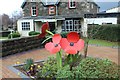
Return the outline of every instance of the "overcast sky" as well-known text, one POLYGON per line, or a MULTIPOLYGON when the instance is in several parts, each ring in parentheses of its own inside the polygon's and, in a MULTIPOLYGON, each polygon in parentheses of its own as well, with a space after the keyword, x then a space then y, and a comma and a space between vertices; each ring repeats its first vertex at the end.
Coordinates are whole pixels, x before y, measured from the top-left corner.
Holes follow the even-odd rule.
MULTIPOLYGON (((16 11, 20 11, 21 9, 21 5, 24 0, 0 0, 0 14, 4 14, 3 13, 10 15, 14 13, 16 11)), ((100 7, 100 11, 105 11, 105 10, 116 6, 119 4, 116 2, 120 1, 120 0, 92 0, 95 1, 100 7)), ((68 0, 66 0, 66 1, 67 1, 68 0)))

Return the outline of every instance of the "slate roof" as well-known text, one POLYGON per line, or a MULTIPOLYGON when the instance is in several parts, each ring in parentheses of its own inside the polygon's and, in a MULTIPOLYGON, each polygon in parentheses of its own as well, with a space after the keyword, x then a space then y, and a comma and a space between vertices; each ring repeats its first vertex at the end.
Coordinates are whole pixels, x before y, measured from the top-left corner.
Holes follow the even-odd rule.
POLYGON ((42 16, 32 17, 32 16, 20 18, 22 19, 20 20, 25 19, 56 19, 54 18, 59 19, 72 18, 83 18, 85 16, 81 15, 57 15, 55 16, 42 16))
MULTIPOLYGON (((41 1, 44 5, 45 6, 52 5, 56 5, 61 1, 59 0, 41 0, 40 3, 41 1)), ((29 3, 29 0, 24 0, 24 1, 21 6, 21 8, 25 8, 23 7, 25 6, 28 1, 29 3)), ((34 0, 33 2, 35 2, 34 0)))

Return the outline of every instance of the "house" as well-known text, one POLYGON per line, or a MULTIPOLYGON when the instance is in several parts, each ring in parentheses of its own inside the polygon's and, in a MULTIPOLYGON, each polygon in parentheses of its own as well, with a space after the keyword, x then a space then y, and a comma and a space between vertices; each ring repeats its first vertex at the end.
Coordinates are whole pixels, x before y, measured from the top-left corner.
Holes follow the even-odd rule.
POLYGON ((51 0, 25 0, 22 5, 21 8, 22 8, 24 17, 18 20, 17 24, 18 24, 17 28, 19 32, 20 32, 22 36, 28 36, 28 33, 31 31, 40 31, 38 32, 42 31, 40 30, 43 23, 48 22, 49 22, 50 30, 51 31, 56 31, 57 33, 73 31, 76 31, 80 33, 83 33, 84 36, 86 36, 87 27, 85 23, 84 22, 84 14, 89 13, 93 13, 95 14, 99 12, 99 8, 100 8, 97 4, 93 2, 89 2, 88 0, 70 0, 52 0, 52 3, 51 0))
POLYGON ((101 12, 94 14, 95 13, 89 14, 85 14, 84 22, 85 20, 86 24, 91 25, 92 24, 97 25, 110 24, 120 24, 120 6, 116 6, 118 7, 114 7, 103 12, 101 12))

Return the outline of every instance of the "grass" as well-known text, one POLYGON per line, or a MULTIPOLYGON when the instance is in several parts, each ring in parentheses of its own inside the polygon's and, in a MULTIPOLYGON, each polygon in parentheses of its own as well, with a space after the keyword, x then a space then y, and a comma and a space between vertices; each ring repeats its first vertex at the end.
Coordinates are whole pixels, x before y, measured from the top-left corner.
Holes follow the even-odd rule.
POLYGON ((4 40, 8 39, 8 37, 0 37, 0 40, 4 40))
POLYGON ((119 43, 120 45, 120 42, 112 42, 104 40, 92 39, 90 39, 89 44, 93 44, 103 46, 113 47, 117 46, 115 47, 120 47, 119 43))

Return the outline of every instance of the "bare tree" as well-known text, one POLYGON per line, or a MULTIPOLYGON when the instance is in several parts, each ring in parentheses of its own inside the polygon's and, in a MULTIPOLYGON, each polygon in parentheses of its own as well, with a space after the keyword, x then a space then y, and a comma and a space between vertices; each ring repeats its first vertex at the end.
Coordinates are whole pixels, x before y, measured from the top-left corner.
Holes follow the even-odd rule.
POLYGON ((9 16, 7 14, 3 14, 2 17, 2 24, 3 30, 7 30, 8 29, 8 25, 11 23, 9 16))
POLYGON ((17 28, 17 20, 23 17, 22 12, 20 11, 14 11, 12 15, 11 22, 11 24, 12 28, 16 30, 17 28))
MULTIPOLYGON (((87 27, 88 28, 86 29, 90 29, 88 33, 88 30, 87 31, 87 37, 85 37, 85 42, 84 55, 85 59, 87 57, 88 49, 88 45, 91 38, 92 40, 94 35, 95 36, 101 28, 102 26, 96 28, 98 29, 95 29, 96 25, 92 24, 91 25, 90 27, 88 24, 90 22, 86 21, 87 27), (95 30, 94 32, 92 31, 95 30)), ((93 22, 94 24, 94 21, 93 22)))

